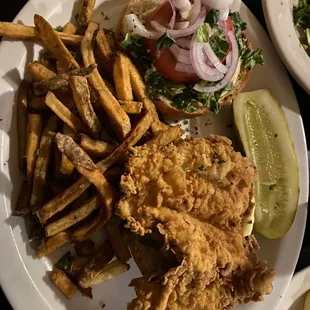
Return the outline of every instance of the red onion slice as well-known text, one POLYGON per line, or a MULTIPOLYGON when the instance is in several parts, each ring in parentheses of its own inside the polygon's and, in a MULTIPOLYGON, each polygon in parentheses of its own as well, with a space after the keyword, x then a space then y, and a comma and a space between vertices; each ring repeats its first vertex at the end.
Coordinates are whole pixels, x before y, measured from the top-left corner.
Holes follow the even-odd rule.
POLYGON ((187 28, 187 29, 178 30, 174 30, 168 29, 160 24, 156 21, 151 21, 151 24, 153 28, 154 28, 156 32, 163 34, 167 31, 167 32, 171 37, 175 38, 182 37, 193 34, 196 31, 200 24, 204 22, 206 15, 206 9, 203 7, 201 7, 199 16, 195 23, 187 28))
POLYGON ((173 29, 175 25, 176 19, 176 9, 172 1, 173 0, 169 0, 172 10, 172 14, 173 13, 170 21, 168 27, 171 29, 173 29))
POLYGON ((135 14, 130 14, 125 16, 125 18, 129 28, 136 33, 142 36, 143 37, 150 39, 159 39, 162 34, 163 33, 158 33, 154 31, 150 31, 145 28, 145 27, 138 18, 135 14))
POLYGON ((194 24, 197 20, 201 9, 201 0, 194 0, 193 6, 192 8, 189 23, 190 21, 190 25, 194 24))
POLYGON ((181 49, 176 45, 175 44, 170 47, 170 50, 178 62, 189 65, 191 65, 190 51, 183 49, 181 49))
POLYGON ((191 65, 183 64, 185 63, 178 62, 176 65, 175 70, 179 72, 184 72, 192 74, 196 73, 195 72, 195 71, 191 65))
POLYGON ((173 5, 182 12, 186 12, 191 10, 192 6, 190 1, 188 0, 172 0, 173 5))
POLYGON ((189 21, 186 21, 182 22, 176 22, 174 28, 177 29, 186 29, 189 25, 190 24, 189 21))
POLYGON ((192 65, 196 73, 202 80, 207 81, 217 81, 221 80, 224 76, 224 74, 220 73, 216 68, 212 68, 206 64, 206 61, 203 49, 203 43, 196 42, 196 35, 194 35, 192 40, 190 52, 192 65))
POLYGON ((218 58, 212 49, 209 43, 203 43, 203 48, 208 58, 216 69, 220 72, 224 74, 226 74, 228 71, 227 67, 221 63, 220 59, 218 58))
POLYGON ((191 41, 191 39, 181 38, 177 38, 176 40, 176 44, 181 47, 183 48, 190 49, 191 41))
POLYGON ((206 93, 215 92, 222 89, 226 86, 228 85, 236 71, 238 65, 239 55, 238 44, 234 35, 233 32, 229 31, 227 35, 231 43, 232 47, 232 57, 231 66, 228 71, 226 75, 216 86, 208 87, 202 86, 198 84, 195 85, 194 88, 196 91, 206 93))
POLYGON ((233 53, 229 52, 226 57, 226 65, 229 69, 232 63, 232 54, 233 53))

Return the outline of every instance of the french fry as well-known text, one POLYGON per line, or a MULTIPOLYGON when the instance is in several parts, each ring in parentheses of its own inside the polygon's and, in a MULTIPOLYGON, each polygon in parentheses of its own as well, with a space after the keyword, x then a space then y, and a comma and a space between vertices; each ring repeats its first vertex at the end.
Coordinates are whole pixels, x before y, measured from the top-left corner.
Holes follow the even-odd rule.
POLYGON ((96 139, 99 139, 102 129, 102 127, 98 118, 94 111, 94 110, 91 104, 90 97, 90 93, 87 78, 80 76, 71 76, 69 80, 70 85, 72 90, 74 100, 78 111, 80 116, 89 130, 96 139))
POLYGON ((81 139, 80 146, 90 155, 96 157, 105 157, 112 153, 114 151, 115 147, 112 145, 100 140, 94 140, 85 135, 81 134, 81 139))
POLYGON ((70 257, 70 273, 83 270, 88 262, 89 261, 89 257, 85 256, 74 256, 70 257))
POLYGON ((58 75, 63 74, 67 73, 66 72, 66 69, 62 66, 60 62, 57 60, 56 63, 56 70, 58 75))
POLYGON ((87 288, 97 284, 99 284, 107 280, 117 277, 117 276, 122 274, 129 270, 130 267, 131 266, 118 260, 114 260, 114 261, 103 267, 99 274, 94 278, 92 279, 83 278, 79 277, 79 285, 84 288, 87 288))
POLYGON ((45 227, 45 233, 46 237, 50 237, 62 231, 63 231, 79 222, 84 219, 89 215, 95 210, 100 207, 101 203, 100 199, 98 197, 94 197, 89 200, 83 205, 77 209, 73 210, 66 215, 57 220, 53 222, 52 222, 45 227))
POLYGON ((90 233, 95 226, 100 222, 101 218, 102 210, 100 209, 98 213, 95 212, 88 218, 82 223, 74 230, 73 231, 71 238, 73 242, 79 243, 89 238, 92 234, 90 233))
POLYGON ((43 126, 43 119, 41 115, 37 114, 28 114, 27 137, 26 146, 26 150, 27 172, 27 176, 30 183, 32 183, 32 179, 34 172, 36 164, 37 156, 38 149, 42 132, 43 126))
MULTIPOLYGON (((98 100, 102 107, 105 111, 112 121, 113 126, 116 132, 120 139, 124 139, 129 133, 131 129, 131 125, 130 120, 127 114, 121 109, 120 105, 116 99, 107 87, 104 82, 99 73, 97 69, 95 69, 89 78, 90 83, 93 89, 97 91, 98 100)), ((83 40, 81 46, 81 52, 83 57, 84 65, 87 66, 96 63, 95 59, 92 45, 92 41, 94 33, 98 28, 98 23, 90 22, 87 29, 83 40)))
POLYGON ((79 17, 77 22, 79 27, 79 32, 81 33, 85 32, 86 29, 88 25, 91 21, 91 19, 96 1, 94 0, 83 0, 81 12, 79 13, 79 17))
POLYGON ((182 136, 184 132, 178 125, 176 126, 169 127, 166 131, 163 131, 155 137, 146 143, 145 145, 149 145, 150 146, 155 144, 159 146, 163 146, 167 145, 176 140, 182 137, 182 136))
POLYGON ((114 62, 113 74, 114 78, 115 85, 116 91, 116 96, 118 100, 131 101, 133 101, 133 95, 130 77, 130 70, 129 61, 128 57, 121 53, 119 53, 116 58, 114 62))
POLYGON ((29 101, 28 108, 37 112, 45 112, 50 111, 49 107, 45 104, 45 96, 32 96, 30 100, 29 101))
MULTIPOLYGON (((68 158, 63 154, 61 154, 60 171, 60 173, 64 175, 69 176, 73 173, 74 169, 74 166, 68 158)), ((75 135, 74 131, 69 127, 65 124, 64 123, 63 130, 63 134, 73 138, 75 135)))
POLYGON ((46 93, 50 90, 52 91, 55 90, 61 91, 61 92, 66 94, 70 93, 69 88, 69 81, 70 77, 77 76, 88 76, 96 67, 96 65, 93 65, 86 68, 76 69, 69 72, 54 76, 51 79, 43 80, 34 83, 34 91, 37 96, 38 96, 42 95, 46 93))
POLYGON ((74 35, 77 31, 77 26, 74 24, 70 22, 69 22, 65 24, 63 28, 63 31, 61 32, 74 35))
MULTIPOLYGON (((35 27, 12 23, 6 22, 0 22, 0 36, 2 36, 14 39, 26 40, 41 41, 41 38, 36 28, 35 27)), ((64 44, 76 46, 80 45, 83 38, 83 36, 77 35, 73 35, 62 32, 56 32, 64 44)))
POLYGON ((28 181, 24 181, 21 187, 19 195, 14 209, 12 213, 13 216, 22 216, 27 215, 30 211, 30 199, 32 191, 32 184, 27 182, 28 181))
POLYGON ((65 154, 68 158, 74 165, 79 172, 89 181, 94 184, 97 189, 101 199, 104 205, 103 210, 103 215, 108 222, 113 213, 113 209, 116 198, 116 194, 113 188, 107 181, 101 172, 84 150, 69 137, 58 133, 55 138, 55 140, 60 151, 65 154))
POLYGON ((94 279, 98 276, 106 264, 108 264, 112 259, 114 255, 113 249, 109 241, 108 240, 104 242, 104 243, 96 252, 91 259, 90 259, 82 272, 79 277, 79 284, 81 287, 85 287, 82 285, 80 285, 80 282, 85 283, 94 279))
POLYGON ((71 234, 72 233, 68 230, 59 233, 51 237, 46 239, 44 238, 42 241, 41 245, 38 246, 37 251, 37 256, 38 258, 49 255, 53 252, 58 248, 70 241, 71 234))
POLYGON ((17 98, 17 121, 18 143, 18 149, 19 167, 22 172, 26 167, 25 153, 26 151, 26 135, 27 129, 28 115, 27 108, 29 104, 30 88, 30 83, 26 81, 23 81, 20 86, 17 98))
POLYGON ((146 112, 151 112, 153 116, 154 120, 154 121, 151 127, 152 131, 155 135, 161 132, 162 131, 167 130, 167 126, 161 122, 160 121, 154 103, 148 98, 146 85, 145 84, 138 70, 135 65, 134 65, 130 59, 128 59, 128 64, 130 68, 130 76, 132 88, 135 96, 138 100, 139 102, 143 102, 146 112))
POLYGON ((77 255, 80 256, 89 256, 94 254, 95 252, 95 243, 91 240, 89 239, 75 245, 75 250, 77 255))
MULTIPOLYGON (((57 213, 61 211, 72 202, 81 195, 84 191, 88 189, 91 184, 85 177, 81 177, 81 178, 68 188, 61 194, 45 204, 37 213, 38 218, 41 224, 43 224, 50 218, 57 213)), ((108 157, 97 164, 101 171, 103 173, 125 155, 129 148, 135 145, 142 137, 149 128, 153 121, 153 116, 149 113, 143 117, 140 121, 121 145, 110 155, 108 157)))
POLYGON ((86 133, 89 131, 88 130, 81 120, 72 113, 52 92, 48 92, 46 96, 45 102, 50 109, 66 124, 75 132, 78 133, 86 133))
POLYGON ((46 47, 47 47, 64 68, 74 69, 79 68, 79 64, 77 62, 60 39, 57 33, 53 28, 41 15, 35 14, 34 17, 34 23, 39 34, 46 47))
POLYGON ((95 42, 96 46, 94 51, 96 60, 98 60, 99 66, 102 71, 109 74, 109 77, 113 78, 113 62, 114 62, 112 57, 113 55, 113 51, 111 46, 111 42, 114 38, 111 39, 110 37, 106 35, 104 30, 100 28, 95 35, 95 42))
POLYGON ((110 241, 115 254, 120 261, 124 263, 128 261, 131 257, 130 251, 129 250, 121 234, 117 220, 116 220, 114 216, 108 223, 107 226, 108 237, 110 241))
POLYGON ((52 149, 52 137, 50 136, 50 132, 55 132, 57 129, 59 124, 59 120, 56 115, 50 116, 50 119, 45 127, 41 138, 39 150, 36 162, 36 167, 34 172, 33 185, 32 193, 30 203, 31 207, 40 206, 44 201, 47 171, 50 160, 52 149))
POLYGON ((53 268, 52 272, 51 273, 51 279, 55 286, 59 288, 59 289, 63 294, 66 298, 70 299, 76 294, 78 290, 76 286, 67 276, 63 271, 57 268, 53 268))
POLYGON ((127 101, 119 100, 121 106, 127 114, 140 114, 142 110, 143 104, 144 103, 133 101, 127 101))
POLYGON ((50 70, 38 62, 36 61, 33 62, 27 65, 27 69, 26 70, 27 72, 34 81, 38 81, 45 80, 52 78, 56 76, 56 73, 50 70))

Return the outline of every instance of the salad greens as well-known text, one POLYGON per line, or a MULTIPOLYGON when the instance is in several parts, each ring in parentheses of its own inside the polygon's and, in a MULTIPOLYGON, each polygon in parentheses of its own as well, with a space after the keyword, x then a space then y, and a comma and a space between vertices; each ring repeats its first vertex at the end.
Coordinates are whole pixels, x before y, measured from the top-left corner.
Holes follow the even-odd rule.
POLYGON ((160 51, 164 50, 170 47, 177 42, 166 32, 157 40, 157 41, 156 45, 160 51))
POLYGON ((68 252, 67 253, 63 255, 60 259, 55 265, 55 267, 56 267, 62 270, 67 270, 69 268, 70 264, 70 258, 71 254, 72 253, 68 252))
POLYGON ((310 4, 309 0, 300 0, 298 6, 294 7, 293 10, 293 17, 294 23, 300 35, 300 40, 304 48, 309 56, 310 56, 310 4))
MULTIPOLYGON (((156 100, 162 96, 170 100, 172 105, 179 109, 189 112, 193 112, 202 108, 206 108, 214 113, 218 113, 220 109, 219 101, 223 92, 233 90, 232 82, 227 85, 227 87, 214 93, 200 93, 193 89, 194 84, 179 84, 171 82, 162 77, 160 73, 156 71, 153 60, 149 58, 144 46, 144 39, 136 33, 132 32, 127 34, 121 45, 124 49, 129 50, 133 57, 145 67, 146 71, 145 76, 145 80, 148 86, 148 92, 151 99, 156 100)), ((221 59, 225 57, 229 49, 229 44, 226 39, 223 29, 217 25, 219 15, 219 11, 213 9, 209 11, 204 23, 199 26, 197 33, 197 42, 209 42, 216 55, 221 59), (216 27, 214 34, 210 40, 211 27, 216 27)), ((264 61, 261 49, 253 50, 247 46, 247 38, 243 36, 243 32, 247 27, 246 23, 242 21, 239 12, 231 12, 229 15, 232 21, 239 48, 239 52, 243 68, 251 68, 256 64, 264 65, 264 61)), ((161 51, 175 44, 175 40, 169 36, 167 32, 160 37, 156 44, 159 50, 161 51)), ((214 84, 202 81, 208 86, 212 86, 214 84)))

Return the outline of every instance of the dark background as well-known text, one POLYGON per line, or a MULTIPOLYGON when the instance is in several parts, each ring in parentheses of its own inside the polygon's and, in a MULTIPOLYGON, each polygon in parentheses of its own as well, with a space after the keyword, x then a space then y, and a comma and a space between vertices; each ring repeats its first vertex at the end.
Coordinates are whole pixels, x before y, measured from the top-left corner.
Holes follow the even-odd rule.
MULTIPOLYGON (((308 114, 310 102, 310 98, 296 82, 291 78, 299 104, 305 127, 308 145, 309 145, 310 129, 309 114, 308 114)), ((26 0, 16 0, 4 1, 2 0, 0 4, 0 21, 12 21, 17 14, 27 2, 26 0)), ((310 225, 308 222, 306 232, 304 239, 303 247, 298 264, 296 270, 299 270, 310 264, 309 263, 310 251, 310 225)), ((261 5, 261 0, 242 0, 249 8, 265 28, 266 29, 264 18, 261 5)), ((0 310, 10 310, 12 309, 6 299, 0 288, 0 310)), ((310 77, 310 71, 309 73, 309 79, 310 77)), ((18 299, 18 293, 17 296, 18 299)))

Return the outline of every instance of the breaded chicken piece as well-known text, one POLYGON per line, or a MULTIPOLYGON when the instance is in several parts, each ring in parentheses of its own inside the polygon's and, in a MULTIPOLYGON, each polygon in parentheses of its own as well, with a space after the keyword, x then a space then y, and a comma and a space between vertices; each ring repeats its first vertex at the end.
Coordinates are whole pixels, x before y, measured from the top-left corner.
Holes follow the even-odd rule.
POLYGON ((166 272, 159 272, 150 277, 133 280, 138 297, 130 304, 129 309, 205 309, 212 310, 229 309, 239 303, 262 300, 262 295, 271 293, 273 272, 266 269, 266 262, 258 262, 255 255, 258 245, 254 237, 243 238, 242 218, 249 206, 253 193, 253 184, 255 177, 255 169, 248 159, 233 150, 229 139, 212 135, 205 139, 192 139, 182 140, 159 149, 156 145, 149 147, 145 146, 134 148, 133 153, 128 162, 126 173, 121 180, 121 189, 124 194, 117 205, 117 214, 127 222, 127 226, 133 232, 142 236, 158 230, 165 240, 164 249, 174 252, 179 264, 166 272))

